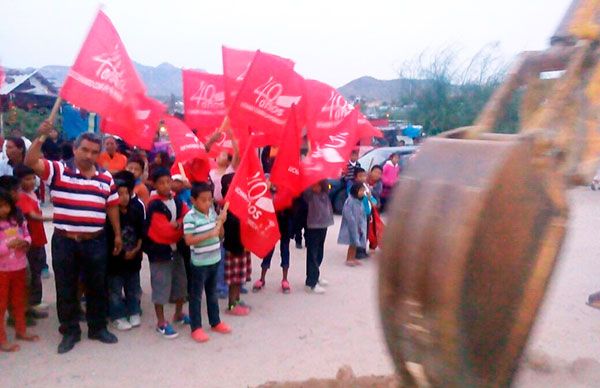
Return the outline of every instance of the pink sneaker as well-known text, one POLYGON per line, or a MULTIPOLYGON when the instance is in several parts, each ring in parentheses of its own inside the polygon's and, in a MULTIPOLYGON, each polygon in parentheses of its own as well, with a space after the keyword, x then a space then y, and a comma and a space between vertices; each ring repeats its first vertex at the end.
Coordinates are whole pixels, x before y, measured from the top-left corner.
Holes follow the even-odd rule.
POLYGON ((194 330, 191 335, 193 339, 197 342, 201 343, 206 342, 210 339, 208 335, 206 334, 202 328, 197 328, 199 329, 194 330))
POLYGON ((238 316, 245 316, 249 314, 250 310, 248 307, 245 307, 239 304, 235 304, 237 305, 231 306, 226 310, 227 315, 228 314, 238 316))
POLYGON ((287 294, 291 292, 291 289, 288 281, 286 280, 282 280, 281 284, 282 292, 285 294, 287 294))
POLYGON ((254 284, 252 290, 254 292, 258 292, 263 289, 265 285, 265 281, 263 281, 259 279, 254 284))
POLYGON ((220 322, 220 323, 213 327, 212 326, 212 331, 219 332, 217 333, 224 334, 228 334, 232 331, 230 326, 223 322, 220 322))

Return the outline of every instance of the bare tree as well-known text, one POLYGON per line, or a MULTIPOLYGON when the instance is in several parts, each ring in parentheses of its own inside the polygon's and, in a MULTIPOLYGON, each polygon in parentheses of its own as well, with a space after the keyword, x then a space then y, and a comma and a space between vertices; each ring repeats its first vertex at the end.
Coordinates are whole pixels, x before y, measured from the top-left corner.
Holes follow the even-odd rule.
MULTIPOLYGON (((454 47, 447 47, 434 52, 425 51, 415 58, 404 63, 399 71, 400 78, 408 79, 408 90, 401 102, 407 107, 406 118, 416 124, 422 124, 426 132, 431 135, 459 127, 472 124, 486 102, 502 81, 508 68, 499 55, 498 44, 494 43, 482 48, 466 62, 460 60, 460 50, 454 47)), ((500 128, 502 132, 514 131, 518 117, 516 103, 511 105, 507 118, 500 128)))

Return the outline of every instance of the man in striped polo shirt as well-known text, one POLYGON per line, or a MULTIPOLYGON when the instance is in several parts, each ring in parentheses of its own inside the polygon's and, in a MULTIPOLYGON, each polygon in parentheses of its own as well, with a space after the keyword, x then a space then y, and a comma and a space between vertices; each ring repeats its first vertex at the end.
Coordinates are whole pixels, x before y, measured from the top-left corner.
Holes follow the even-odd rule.
POLYGON ((94 134, 84 133, 79 136, 73 146, 74 158, 65 162, 51 161, 42 158, 41 147, 52 128, 50 121, 45 121, 38 129, 40 136, 32 144, 25 159, 25 164, 33 169, 36 173, 49 187, 54 210, 53 220, 54 230, 52 241, 52 260, 55 277, 58 317, 63 338, 57 349, 60 354, 70 351, 81 338, 80 320, 80 306, 77 293, 80 274, 85 285, 86 299, 86 315, 88 326, 88 338, 106 343, 116 343, 118 338, 106 330, 107 299, 105 283, 107 260, 107 246, 104 228, 107 214, 115 232, 114 249, 116 255, 121 250, 122 244, 119 219, 118 196, 111 174, 97 167, 96 162, 101 150, 101 140, 94 134))
POLYGON ((209 338, 202 328, 200 306, 203 289, 206 293, 207 308, 209 323, 213 331, 225 334, 231 331, 228 325, 220 321, 218 299, 216 290, 218 269, 221 258, 221 247, 220 238, 223 234, 223 224, 227 212, 226 207, 217 218, 214 206, 211 186, 206 183, 196 183, 192 186, 191 193, 193 207, 183 218, 185 243, 191 247, 191 273, 189 289, 189 313, 191 321, 192 338, 198 342, 206 342, 209 338))

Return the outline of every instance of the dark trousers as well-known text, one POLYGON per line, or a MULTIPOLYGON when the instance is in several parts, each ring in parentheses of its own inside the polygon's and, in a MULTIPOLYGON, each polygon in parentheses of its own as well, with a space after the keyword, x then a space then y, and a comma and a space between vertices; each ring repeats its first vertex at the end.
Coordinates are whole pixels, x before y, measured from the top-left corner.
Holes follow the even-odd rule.
POLYGON ((299 197, 294 200, 293 207, 292 233, 297 244, 302 244, 302 231, 304 228, 305 234, 304 239, 306 239, 307 220, 308 212, 308 207, 306 203, 302 197, 299 197))
POLYGON ((46 266, 46 255, 45 246, 37 247, 31 246, 27 253, 30 274, 29 285, 29 305, 34 306, 40 304, 42 300, 43 290, 42 286, 41 273, 46 266))
POLYGON ((141 314, 140 304, 141 294, 140 275, 139 271, 133 271, 131 272, 125 272, 117 274, 110 274, 108 278, 109 304, 109 315, 111 320, 126 318, 135 315, 141 314))
POLYGON ((86 319, 88 324, 89 332, 96 332, 106 328, 107 303, 106 282, 107 251, 105 233, 93 239, 79 242, 54 233, 52 239, 52 261, 55 277, 58 316, 61 327, 59 331, 64 334, 80 334, 81 330, 79 325, 80 313, 80 303, 77 296, 78 284, 81 275, 85 287, 86 301, 86 319))
POLYGON ((306 271, 306 280, 305 285, 311 287, 315 287, 319 279, 320 273, 319 268, 323 260, 324 250, 324 246, 327 232, 327 228, 319 229, 314 229, 308 228, 305 235, 307 252, 306 271))
MULTIPOLYGON (((283 268, 289 268, 290 260, 290 251, 289 246, 290 242, 290 238, 289 234, 282 234, 280 242, 281 266, 283 268)), ((266 257, 262 260, 261 267, 263 269, 269 269, 274 251, 274 250, 268 253, 266 257)))
POLYGON ((219 263, 207 266, 199 266, 191 265, 191 281, 189 299, 189 314, 191 322, 191 330, 193 331, 202 327, 201 314, 201 303, 203 289, 206 295, 208 316, 210 326, 213 327, 220 323, 219 309, 217 291, 216 293, 217 277, 219 263))

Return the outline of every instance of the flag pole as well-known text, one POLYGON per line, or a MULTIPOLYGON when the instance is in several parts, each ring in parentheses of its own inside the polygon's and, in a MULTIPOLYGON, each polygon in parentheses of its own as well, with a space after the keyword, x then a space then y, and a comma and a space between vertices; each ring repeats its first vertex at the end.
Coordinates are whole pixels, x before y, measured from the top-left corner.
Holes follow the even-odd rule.
POLYGON ((55 120, 56 114, 57 114, 61 104, 62 100, 63 99, 59 96, 58 96, 53 106, 49 116, 48 119, 53 125, 55 120))

